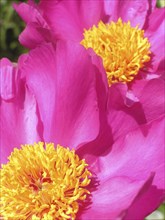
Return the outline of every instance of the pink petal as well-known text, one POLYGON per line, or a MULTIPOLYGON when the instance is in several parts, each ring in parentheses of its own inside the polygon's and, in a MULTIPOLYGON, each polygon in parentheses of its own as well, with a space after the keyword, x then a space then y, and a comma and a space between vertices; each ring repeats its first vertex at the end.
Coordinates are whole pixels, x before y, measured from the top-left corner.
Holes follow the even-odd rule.
POLYGON ((149 173, 155 173, 155 177, 153 181, 153 185, 154 185, 161 189, 165 187, 164 172, 164 128, 165 123, 164 117, 160 117, 162 118, 158 119, 147 125, 142 127, 142 126, 135 130, 129 133, 125 136, 121 137, 117 140, 112 148, 112 150, 106 157, 102 157, 98 160, 98 164, 100 168, 99 179, 105 179, 115 175, 122 176, 127 176, 137 180, 142 180, 146 178, 149 173), (109 167, 109 169, 106 168, 109 167))
POLYGON ((39 10, 32 5, 32 4, 21 3, 19 4, 13 4, 13 6, 16 11, 23 20, 24 21, 26 22, 24 23, 36 22, 41 24, 41 26, 46 27, 47 27, 47 23, 46 22, 42 16, 39 10))
POLYGON ((40 139, 38 132, 38 124, 36 100, 30 91, 26 88, 25 84, 21 79, 17 68, 12 65, 9 60, 6 60, 2 59, 0 64, 1 70, 0 72, 1 76, 0 80, 1 88, 1 112, 0 116, 1 126, 1 163, 7 163, 7 158, 10 154, 14 147, 20 147, 21 144, 32 144, 40 139))
POLYGON ((146 194, 141 194, 141 193, 136 197, 132 204, 127 211, 125 216, 124 216, 123 220, 127 220, 134 219, 142 220, 151 213, 159 207, 162 202, 163 204, 163 202, 165 198, 163 194, 164 194, 164 191, 162 190, 158 190, 155 186, 151 186, 145 193, 146 194))
POLYGON ((153 79, 148 81, 146 80, 138 80, 133 84, 131 89, 135 95, 140 101, 147 123, 148 122, 152 121, 160 117, 160 116, 165 114, 165 98, 164 94, 165 88, 164 82, 162 79, 156 78, 158 79, 153 79))
POLYGON ((118 218, 133 219, 138 216, 138 219, 142 219, 160 205, 163 199, 163 190, 165 186, 164 171, 164 132, 165 128, 164 126, 165 118, 161 118, 145 126, 141 127, 129 133, 125 136, 121 137, 116 141, 111 150, 107 151, 107 155, 99 157, 97 156, 95 161, 91 160, 92 164, 88 161, 91 171, 95 174, 98 181, 98 185, 92 193, 91 202, 84 211, 82 209, 82 219, 100 219, 104 217, 106 219, 116 219, 118 218), (136 216, 137 210, 139 210, 138 215, 136 216), (151 178, 149 179, 149 174, 151 178))
POLYGON ((103 2, 101 1, 92 1, 94 0, 85 1, 81 0, 77 1, 70 1, 42 0, 40 5, 40 9, 43 11, 43 15, 46 20, 51 27, 52 31, 54 31, 56 38, 68 40, 80 41, 83 37, 83 32, 84 28, 89 28, 98 23, 99 21, 104 19, 105 13, 104 15, 103 2))
MULTIPOLYGON (((103 154, 109 150, 114 142, 121 136, 125 135, 129 132, 137 128, 142 125, 146 124, 155 120, 165 114, 165 99, 163 95, 164 93, 164 82, 160 79, 153 79, 151 80, 136 80, 134 84, 132 84, 131 91, 134 96, 132 100, 128 100, 133 97, 127 97, 127 90, 129 91, 127 86, 123 84, 119 84, 113 85, 109 88, 108 101, 107 100, 107 92, 104 86, 100 86, 98 90, 100 95, 100 100, 102 100, 98 102, 102 104, 99 106, 100 114, 100 131, 98 136, 94 141, 80 147, 78 151, 82 158, 86 155, 90 160, 94 160, 99 155, 103 154), (106 121, 108 117, 108 122, 106 121)), ((97 81, 101 82, 101 78, 97 81)))
POLYGON ((133 100, 128 99, 132 97, 126 97, 126 91, 124 92, 127 88, 124 89, 124 85, 116 85, 112 86, 109 90, 108 113, 108 122, 111 127, 114 140, 120 136, 126 134, 133 129, 138 127, 140 125, 148 123, 156 119, 165 114, 165 102, 164 91, 165 87, 162 79, 153 79, 151 80, 136 80, 132 85, 130 92, 134 95, 133 100))
POLYGON ((112 21, 116 21, 121 17, 123 21, 128 22, 126 21, 130 21, 132 26, 140 25, 138 26, 141 28, 142 28, 145 22, 147 16, 149 12, 149 9, 150 5, 148 0, 141 1, 137 0, 133 0, 125 1, 120 0, 110 1, 104 0, 106 14, 110 15, 110 20, 112 21))
POLYGON ((14 95, 15 91, 15 86, 13 82, 15 81, 15 77, 16 73, 15 73, 16 71, 13 65, 7 58, 4 58, 0 60, 0 64, 1 78, 1 97, 5 100, 9 100, 13 98, 15 94, 14 95))
POLYGON ((24 46, 30 49, 34 48, 41 44, 45 42, 50 42, 51 40, 51 33, 49 29, 41 27, 40 24, 33 22, 32 24, 32 22, 28 24, 27 23, 26 27, 22 33, 20 34, 19 39, 20 43, 24 46))
POLYGON ((146 123, 146 119, 142 108, 140 103, 136 102, 130 106, 126 105, 126 93, 128 88, 124 85, 118 84, 120 85, 116 85, 112 86, 109 90, 108 105, 108 118, 109 126, 111 127, 114 140, 116 140, 118 137, 126 134, 131 130, 137 127, 141 124, 145 124, 146 123))
POLYGON ((117 177, 112 177, 107 180, 108 181, 101 182, 96 191, 92 192, 91 203, 92 201, 91 205, 88 206, 86 210, 82 210, 82 214, 80 211, 81 217, 79 217, 83 220, 89 219, 93 220, 100 219, 108 220, 111 219, 118 219, 118 218, 122 212, 128 208, 131 204, 134 199, 144 185, 144 183, 148 180, 144 181, 136 181, 125 176, 115 176, 117 177))
POLYGON ((107 103, 109 84, 108 86, 107 77, 105 71, 103 68, 101 59, 99 57, 95 56, 93 57, 92 58, 92 63, 97 66, 98 70, 99 68, 99 73, 97 74, 96 72, 96 89, 98 101, 99 113, 99 123, 100 121, 99 133, 95 139, 91 142, 89 142, 85 144, 79 145, 79 147, 77 150, 78 155, 79 155, 83 158, 84 156, 89 154, 96 155, 100 154, 102 152, 103 154, 105 150, 106 151, 109 146, 109 145, 113 143, 113 139, 110 125, 108 124, 107 117, 107 103))
POLYGON ((164 73, 164 66, 163 64, 165 63, 165 52, 164 48, 165 42, 165 33, 164 29, 165 25, 165 21, 164 17, 165 13, 165 8, 158 8, 160 9, 155 9, 153 13, 151 14, 149 18, 148 25, 146 32, 146 35, 149 39, 150 44, 151 42, 151 50, 152 54, 151 55, 152 59, 151 62, 150 71, 155 73, 159 67, 160 66, 162 66, 163 68, 161 71, 164 73))
POLYGON ((81 143, 93 140, 97 136, 99 127, 99 115, 95 83, 95 73, 97 73, 96 69, 92 64, 86 50, 82 47, 71 42, 67 43, 60 42, 56 45, 56 51, 51 44, 47 44, 40 47, 35 50, 32 50, 27 60, 27 65, 25 65, 23 69, 27 76, 27 84, 33 91, 37 100, 42 122, 43 120, 44 136, 46 142, 52 141, 61 145, 74 147, 81 143))
POLYGON ((51 41, 51 32, 47 23, 43 17, 41 13, 38 9, 35 4, 31 4, 21 3, 19 4, 13 4, 14 9, 15 9, 20 16, 27 24, 25 30, 23 31, 19 37, 19 40, 22 45, 26 47, 31 49, 35 47, 43 42, 51 41))

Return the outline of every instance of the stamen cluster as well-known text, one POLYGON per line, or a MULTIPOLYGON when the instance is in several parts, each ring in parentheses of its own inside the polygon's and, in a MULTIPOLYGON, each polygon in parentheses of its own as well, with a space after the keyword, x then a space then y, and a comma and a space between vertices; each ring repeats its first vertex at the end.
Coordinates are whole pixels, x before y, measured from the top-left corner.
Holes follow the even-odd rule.
POLYGON ((108 24, 104 24, 101 20, 96 28, 95 24, 94 26, 88 30, 84 30, 84 39, 80 42, 86 49, 91 48, 95 51, 94 52, 102 58, 104 67, 107 74, 108 81, 110 85, 117 82, 124 82, 124 83, 132 81, 142 67, 144 67, 144 63, 148 62, 150 59, 150 44, 147 38, 144 37, 144 31, 139 29, 138 26, 134 27, 131 27, 130 22, 123 23, 120 17, 117 22, 112 22, 108 24))
POLYGON ((1 216, 8 219, 14 219, 15 215, 19 219, 47 219, 52 220, 57 219, 61 220, 70 219, 75 219, 77 213, 79 209, 79 205, 80 201, 85 200, 89 192, 85 187, 89 185, 91 173, 87 170, 87 164, 76 155, 74 150, 70 150, 59 145, 58 144, 55 150, 54 144, 46 144, 44 147, 44 143, 41 142, 37 144, 22 146, 22 149, 14 149, 14 151, 9 158, 10 162, 5 165, 2 165, 1 174, 1 184, 0 188, 2 197, 0 203, 1 208, 0 215, 1 216))

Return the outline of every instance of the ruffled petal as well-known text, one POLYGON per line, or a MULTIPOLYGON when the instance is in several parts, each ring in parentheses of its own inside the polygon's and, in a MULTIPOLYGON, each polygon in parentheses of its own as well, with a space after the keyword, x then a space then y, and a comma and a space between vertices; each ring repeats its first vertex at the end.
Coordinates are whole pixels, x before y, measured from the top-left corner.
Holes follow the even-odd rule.
POLYGON ((78 153, 82 155, 82 158, 85 154, 89 155, 93 155, 97 156, 103 153, 109 149, 110 151, 110 146, 121 136, 125 135, 132 130, 136 129, 140 126, 151 122, 157 119, 165 114, 165 100, 163 95, 165 88, 163 80, 158 78, 150 80, 136 80, 132 85, 129 91, 127 86, 123 84, 118 84, 112 85, 109 89, 109 94, 105 88, 105 83, 101 86, 101 80, 99 77, 98 81, 100 86, 98 90, 99 91, 100 99, 99 103, 101 103, 99 108, 100 112, 100 131, 98 137, 94 141, 82 146, 83 147, 79 149, 78 153))
MULTIPOLYGON (((80 145, 78 149, 77 150, 78 155, 80 155, 83 159, 85 155, 89 155, 96 156, 101 154, 105 152, 113 142, 112 130, 108 122, 107 117, 107 102, 109 85, 108 85, 106 73, 103 67, 102 62, 100 58, 96 56, 92 56, 92 62, 96 65, 99 70, 99 72, 96 76, 96 89, 98 101, 99 115, 99 121, 100 123, 99 132, 96 138, 91 142, 89 142, 85 144, 80 145)), ((91 156, 90 156, 90 160, 91 160, 91 156)))
POLYGON ((150 64, 149 70, 150 72, 154 72, 154 74, 157 70, 158 72, 157 74, 162 73, 164 74, 165 53, 164 47, 165 43, 165 30, 164 32, 165 22, 164 16, 165 12, 165 8, 158 8, 160 9, 155 9, 154 11, 149 17, 146 33, 145 33, 148 38, 149 38, 149 42, 151 43, 151 53, 152 51, 151 58, 152 58, 150 64))
POLYGON ((1 98, 4 100, 9 100, 13 98, 14 98, 15 94, 15 84, 13 82, 15 81, 16 69, 12 63, 6 58, 4 58, 0 60, 0 64, 1 82, 1 91, 0 89, 1 94, 1 98))
POLYGON ((150 186, 148 190, 146 190, 145 194, 139 193, 139 195, 135 198, 133 202, 127 211, 125 216, 124 216, 123 220, 127 220, 134 219, 142 220, 151 213, 159 207, 163 202, 165 198, 164 195, 164 190, 159 190, 154 186, 150 186))
POLYGON ((0 72, 1 76, 0 80, 1 88, 1 112, 0 116, 1 126, 1 163, 7 163, 7 158, 10 154, 14 147, 18 147, 19 148, 21 144, 31 144, 39 140, 40 138, 38 131, 38 127, 39 123, 38 122, 36 101, 33 95, 25 85, 25 83, 21 79, 17 67, 14 67, 10 61, 6 59, 2 59, 0 64, 1 70, 0 72))
POLYGON ((33 6, 35 5, 31 4, 22 3, 16 4, 17 3, 13 4, 13 6, 16 11, 23 20, 27 24, 31 22, 37 22, 41 24, 41 26, 46 27, 47 27, 47 24, 43 17, 38 9, 39 8, 37 8, 33 6))
POLYGON ((16 11, 23 20, 25 21, 26 25, 25 30, 20 34, 19 39, 20 43, 24 46, 30 49, 34 48, 38 45, 44 42, 47 42, 52 41, 52 34, 47 23, 43 17, 41 13, 37 7, 37 5, 33 4, 19 3, 21 4, 13 4, 13 6, 16 11))
POLYGON ((165 114, 165 100, 163 95, 165 88, 164 83, 162 79, 156 78, 158 79, 144 80, 137 80, 133 83, 130 92, 125 85, 116 85, 112 86, 109 90, 108 107, 108 122, 111 127, 114 140, 116 140, 119 136, 124 135, 128 132, 138 127, 139 125, 146 124, 156 119, 165 114), (129 95, 128 97, 128 93, 130 93, 129 95))
POLYGON ((44 138, 46 142, 54 142, 66 146, 74 147, 81 143, 93 140, 97 136, 99 129, 99 114, 95 84, 95 74, 98 74, 97 70, 92 64, 90 58, 85 50, 82 46, 76 45, 70 42, 68 43, 60 42, 56 45, 56 51, 51 44, 44 45, 34 50, 32 50, 27 60, 27 64, 25 64, 23 70, 26 74, 27 78, 27 83, 34 93, 37 100, 43 124, 44 134, 44 138))
POLYGON ((24 46, 27 48, 32 49, 45 42, 51 42, 52 40, 51 32, 48 28, 44 28, 39 24, 34 22, 30 22, 32 23, 27 24, 25 29, 24 30, 19 36, 19 42, 24 46))
POLYGON ((96 191, 92 192, 91 203, 92 204, 88 206, 86 210, 82 210, 81 216, 80 219, 84 219, 84 220, 88 219, 95 220, 103 219, 107 220, 112 219, 122 219, 123 211, 127 209, 131 204, 134 199, 142 188, 144 188, 144 185, 147 180, 143 181, 136 181, 127 177, 122 176, 122 177, 117 176, 115 177, 109 178, 106 182, 101 182, 96 191))
POLYGON ((109 90, 108 105, 108 118, 109 126, 111 127, 114 140, 114 141, 119 137, 125 135, 130 131, 133 129, 137 128, 140 124, 144 124, 147 123, 145 115, 142 106, 140 102, 135 102, 135 100, 130 100, 131 97, 128 98, 126 97, 128 88, 126 87, 128 86, 121 84, 117 84, 119 85, 113 85, 109 90))
POLYGON ((137 0, 133 0, 125 1, 120 0, 110 1, 104 0, 105 9, 106 13, 110 16, 110 20, 113 21, 117 21, 121 17, 124 22, 130 21, 132 26, 140 25, 138 26, 141 28, 142 28, 145 22, 147 16, 149 12, 151 6, 148 0, 141 1, 137 0))
POLYGON ((40 4, 40 8, 43 12, 43 16, 47 21, 50 26, 56 37, 56 38, 61 39, 79 41, 84 38, 83 37, 83 32, 84 28, 88 29, 89 28, 96 24, 101 20, 104 20, 105 18, 104 10, 103 5, 103 1, 95 1, 91 0, 85 1, 81 0, 77 1, 66 1, 46 0, 42 0, 40 4))
POLYGON ((153 181, 153 185, 157 186, 159 189, 163 189, 165 185, 163 172, 164 166, 164 131, 165 127, 164 126, 165 118, 161 116, 161 118, 154 121, 148 125, 142 126, 135 130, 130 132, 125 136, 118 139, 113 146, 111 152, 107 156, 99 158, 99 163, 100 171, 98 175, 100 175, 100 179, 105 179, 110 177, 108 176, 115 176, 116 174, 119 176, 127 176, 137 180, 141 180, 146 178, 149 173, 156 173, 153 181), (109 169, 106 168, 109 167, 109 169))
POLYGON ((163 191, 165 186, 164 173, 164 128, 165 118, 163 117, 147 125, 139 128, 118 139, 115 143, 110 151, 105 156, 97 157, 90 162, 88 157, 88 161, 91 171, 95 174, 98 181, 98 185, 92 193, 91 201, 91 205, 89 204, 88 208, 82 212, 83 219, 98 219, 105 215, 105 219, 115 219, 118 217, 125 217, 125 219, 134 219, 135 215, 133 212, 134 209, 145 203, 146 210, 141 207, 142 212, 138 212, 138 219, 142 219, 160 205, 163 200, 163 191), (147 205, 148 201, 152 196, 151 206, 147 205), (129 218, 126 218, 128 214, 129 218))
MULTIPOLYGON (((132 88, 131 88, 134 94, 137 98, 141 104, 145 117, 147 123, 156 119, 163 115, 165 115, 165 99, 164 95, 165 87, 163 79, 157 78, 156 79, 146 80, 137 80, 132 86, 132 88)), ((136 116, 136 111, 135 114, 136 116)))

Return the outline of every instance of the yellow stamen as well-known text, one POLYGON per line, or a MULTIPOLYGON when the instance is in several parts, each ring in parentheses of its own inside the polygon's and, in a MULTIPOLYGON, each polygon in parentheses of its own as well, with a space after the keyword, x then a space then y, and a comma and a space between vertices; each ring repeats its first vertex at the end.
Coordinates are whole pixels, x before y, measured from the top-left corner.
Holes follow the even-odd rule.
POLYGON ((131 27, 130 22, 123 23, 120 17, 116 23, 112 22, 108 24, 104 24, 101 20, 96 28, 95 24, 94 26, 88 30, 84 30, 84 39, 80 42, 86 49, 91 48, 95 51, 94 52, 102 58, 104 67, 106 71, 109 84, 110 85, 117 82, 122 82, 124 83, 132 81, 142 67, 144 67, 144 63, 148 62, 150 59, 150 44, 147 38, 144 37, 144 31, 139 29, 137 25, 135 28, 131 27))
POLYGON ((91 174, 86 167, 88 166, 84 160, 80 160, 74 150, 70 150, 59 145, 55 149, 52 143, 44 145, 41 141, 40 143, 32 145, 26 145, 22 146, 22 149, 14 149, 14 151, 9 158, 10 161, 5 165, 2 165, 1 174, 1 182, 0 186, 1 196, 0 206, 1 206, 0 216, 4 219, 12 220, 17 219, 23 220, 25 219, 40 220, 38 219, 50 220, 59 219, 57 220, 75 219, 79 208, 79 203, 87 197, 90 192, 85 188, 89 185, 91 174))

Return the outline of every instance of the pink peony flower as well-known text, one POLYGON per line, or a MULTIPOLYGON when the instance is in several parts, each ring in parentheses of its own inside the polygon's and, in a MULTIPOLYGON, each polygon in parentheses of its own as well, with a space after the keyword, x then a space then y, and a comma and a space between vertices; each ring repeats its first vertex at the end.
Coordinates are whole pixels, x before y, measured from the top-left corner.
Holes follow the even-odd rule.
MULTIPOLYGON (((164 8, 156 9, 156 1, 128 1, 124 2, 119 0, 111 2, 112 1, 73 1, 41 0, 39 4, 35 4, 30 1, 29 4, 22 3, 18 5, 13 6, 27 24, 26 28, 20 36, 20 42, 29 48, 34 48, 38 45, 44 42, 49 42, 56 44, 59 39, 70 42, 71 46, 73 41, 78 45, 85 47, 92 58, 92 62, 98 67, 100 73, 97 77, 104 83, 99 90, 99 98, 102 103, 103 109, 99 109, 102 115, 108 115, 108 120, 111 127, 114 138, 117 138, 119 134, 127 133, 130 129, 135 128, 140 124, 145 124, 158 118, 165 113, 164 104, 164 83, 163 78, 164 68, 163 64, 165 55, 164 50, 164 8), (108 41, 103 42, 106 35, 104 26, 99 29, 98 25, 100 21, 110 26, 110 31, 112 28, 111 21, 114 21, 114 33, 120 33, 115 36, 120 44, 114 43, 114 54, 118 54, 121 59, 117 60, 111 54, 111 61, 107 59, 104 51, 98 52, 94 45, 99 45, 104 48, 107 42, 113 42, 113 30, 108 41), (128 72, 130 72, 132 78, 121 79, 115 76, 115 80, 111 79, 110 86, 107 75, 109 74, 107 68, 113 69, 113 65, 119 64, 114 72, 124 68, 124 70, 118 72, 126 77, 127 67, 124 62, 128 62, 131 67, 128 72), (98 41, 98 35, 94 36, 91 30, 94 24, 97 31, 103 32, 102 39, 104 46, 98 41), (131 45, 138 45, 138 47, 134 46, 129 58, 127 55, 131 45), (137 58, 135 54, 143 54, 142 58, 137 58), (90 38, 83 43, 86 35, 90 38), (131 63, 132 60, 136 60, 135 65, 131 63), (129 121, 126 126, 123 120, 129 121), (88 45, 89 41, 94 51, 88 45), (121 48, 125 52, 117 51, 121 48), (129 36, 128 33, 132 33, 132 37, 129 36), (118 129, 123 125, 124 129, 118 129), (137 31, 134 30, 138 24, 137 31), (128 43, 131 37, 132 42, 128 43), (111 64, 108 67, 106 62, 111 64), (84 28, 87 32, 85 36, 84 28), (141 30, 144 30, 144 37, 143 34, 141 30), (127 41, 122 40, 126 37, 127 41), (130 27, 128 22, 130 20, 130 27), (138 36, 136 39, 134 36, 138 36), (112 127, 112 121, 114 122, 112 127)), ((111 50, 113 45, 110 44, 111 50)))
MULTIPOLYGON (((112 21, 116 22, 120 17, 122 21, 127 23, 129 20, 132 28, 138 25, 138 29, 144 30, 144 36, 147 38, 150 45, 151 57, 150 61, 147 65, 145 64, 140 70, 138 75, 146 73, 151 73, 146 77, 155 77, 155 74, 161 74, 163 70, 164 52, 163 47, 164 43, 164 8, 156 8, 156 0, 149 1, 147 0, 144 1, 132 0, 125 2, 118 0, 112 2, 110 1, 81 1, 40 0, 40 4, 36 4, 32 1, 29 1, 29 4, 24 3, 14 4, 14 8, 23 19, 27 25, 24 31, 20 36, 20 42, 29 48, 33 48, 40 43, 44 41, 50 41, 56 43, 57 39, 67 40, 65 41, 71 40, 80 43, 84 38, 84 29, 89 30, 93 25, 97 26, 100 21, 104 22, 106 24, 112 21)), ((122 43, 122 37, 118 39, 122 43)), ((127 50, 128 53, 129 45, 128 45, 127 50)))
MULTIPOLYGON (((0 216, 13 218, 18 215, 38 219, 42 218, 53 219, 143 219, 160 205, 164 199, 164 99, 162 95, 164 87, 162 76, 164 54, 158 56, 158 51, 162 50, 163 41, 155 42, 158 36, 163 36, 163 10, 155 9, 155 1, 150 2, 130 1, 124 4, 120 1, 114 1, 110 7, 108 1, 55 1, 43 0, 39 5, 35 5, 33 1, 29 1, 29 5, 22 3, 14 7, 27 23, 26 29, 20 37, 20 41, 31 49, 30 53, 20 58, 16 67, 7 60, 1 60, 1 75, 2 93, 1 97, 2 145, 2 163, 6 163, 7 158, 14 147, 40 141, 47 142, 52 142, 69 148, 56 147, 56 153, 52 144, 45 148, 37 146, 26 146, 19 150, 15 150, 7 164, 2 167, 2 184, 3 198, 1 204, 3 208, 0 216), (102 57, 90 49, 86 50, 82 44, 84 28, 88 31, 93 25, 97 25, 100 20, 107 23, 113 20, 116 28, 130 20, 132 29, 139 23, 139 27, 145 29, 145 35, 149 41, 140 39, 141 43, 146 43, 139 62, 140 68, 131 82, 125 83, 120 82, 108 84, 106 67, 102 57), (151 25, 152 18, 156 20, 156 25, 151 25), (71 152, 72 147, 80 159, 71 152), (61 171, 57 176, 54 174, 57 170, 61 171), (18 190, 7 190, 15 187, 18 190), (148 67, 147 72, 143 67, 148 67), (147 47, 151 44, 151 48, 147 47)), ((141 36, 142 32, 138 30, 135 35, 141 36)), ((125 23, 126 28, 130 29, 129 23, 125 23)))
MULTIPOLYGON (((162 127, 165 121, 162 118, 144 127, 137 129, 118 139, 109 152, 104 155, 100 155, 102 144, 100 142, 100 149, 94 150, 87 154, 82 152, 87 148, 83 145, 80 149, 76 149, 75 153, 88 164, 88 171, 83 169, 81 174, 84 182, 82 186, 80 181, 78 189, 76 183, 71 182, 73 177, 79 178, 77 173, 69 176, 64 174, 63 165, 61 165, 60 171, 57 177, 59 182, 64 188, 64 190, 70 190, 70 194, 63 197, 61 193, 57 196, 51 192, 58 193, 60 189, 54 188, 55 182, 52 171, 56 173, 51 164, 57 160, 53 152, 54 146, 50 144, 51 148, 47 148, 45 154, 40 148, 35 145, 30 147, 26 146, 20 153, 21 157, 19 155, 19 151, 15 149, 10 158, 11 162, 3 166, 1 188, 3 194, 2 198, 5 203, 2 203, 1 216, 7 217, 15 216, 19 217, 24 216, 32 218, 37 217, 41 219, 45 217, 52 219, 58 215, 58 219, 68 219, 70 216, 73 219, 143 219, 160 205, 164 198, 163 194, 164 190, 164 176, 163 131, 162 127), (14 187, 17 183, 17 189, 7 197, 5 196, 10 192, 9 189, 14 187), (67 178, 72 184, 70 187, 62 180, 67 178), (77 194, 81 189, 86 197, 81 197, 77 194), (74 202, 70 202, 68 207, 67 202, 73 198, 74 202), (40 207, 37 209, 37 201, 40 201, 40 207), (38 177, 34 176, 33 172, 37 172, 38 177), (48 154, 48 149, 51 150, 51 155, 48 154), (7 180, 5 174, 8 169, 7 180), (28 198, 27 193, 31 195, 33 196, 28 198), (64 179, 60 179, 60 172, 63 178, 64 179), (26 184, 22 184, 23 178, 26 184), (39 178, 41 183, 37 183, 39 178), (87 177, 89 181, 85 183, 87 177), (19 203, 19 208, 15 208, 19 203), (40 169, 36 168, 39 164, 40 169), (45 176, 41 174, 46 172, 45 176), (161 132, 156 133, 160 129, 161 132), (9 181, 8 186, 6 181, 9 181), (42 194, 44 199, 41 199, 42 194), (62 209, 60 207, 67 207, 62 209), (13 194, 15 199, 13 200, 13 194)), ((68 162, 70 157, 68 148, 66 150, 68 153, 68 162)), ((66 156, 60 160, 62 164, 66 156)), ((65 167, 66 173, 69 171, 65 167)))
MULTIPOLYGON (((34 141, 53 142, 60 145, 75 149, 75 153, 88 164, 88 170, 83 176, 84 164, 81 172, 82 178, 79 178, 77 171, 73 171, 73 175, 68 175, 66 168, 61 162, 55 165, 61 164, 62 179, 53 175, 54 166, 50 158, 61 158, 60 160, 67 158, 64 162, 70 166, 69 160, 70 156, 64 157, 64 155, 70 155, 70 151, 66 154, 53 154, 52 147, 48 148, 47 156, 45 157, 42 148, 33 148, 26 146, 25 154, 21 151, 15 150, 10 158, 10 162, 2 168, 2 185, 3 195, 11 195, 3 198, 3 208, 0 215, 10 217, 21 215, 36 218, 46 217, 50 219, 58 215, 58 219, 66 219, 70 217, 78 219, 142 219, 158 207, 163 202, 164 182, 164 116, 160 115, 146 125, 138 125, 134 123, 135 128, 133 130, 131 112, 124 112, 122 98, 120 90, 112 96, 112 101, 107 103, 107 89, 104 82, 105 74, 93 64, 87 51, 75 43, 65 43, 59 41, 55 47, 49 43, 41 45, 19 59, 18 66, 14 67, 9 61, 2 60, 1 82, 4 86, 2 92, 2 119, 3 124, 2 143, 1 149, 4 151, 2 163, 6 162, 7 157, 14 147, 18 147, 20 144, 28 144, 34 141), (59 180, 65 196, 61 195, 59 187, 55 180, 59 180), (112 115, 108 114, 107 121, 107 108, 111 109, 112 115), (71 182, 71 189, 63 179, 71 182), (20 190, 12 191, 7 189, 15 187, 20 190), (16 85, 12 79, 17 79, 16 85), (122 124, 117 124, 119 118, 122 124), (5 82, 5 76, 9 78, 5 82), (126 120, 124 114, 128 116, 126 120), (75 179, 80 180, 75 183, 75 179), (37 206, 39 200, 40 207, 37 206)), ((148 93, 144 93, 144 103, 147 103, 148 93)), ((163 106, 161 98, 155 105, 163 106)), ((148 117, 158 114, 154 112, 149 113, 148 117)), ((75 170, 78 162, 73 162, 75 170)), ((152 83, 161 79, 153 79, 152 83)))

